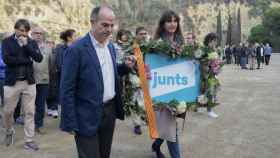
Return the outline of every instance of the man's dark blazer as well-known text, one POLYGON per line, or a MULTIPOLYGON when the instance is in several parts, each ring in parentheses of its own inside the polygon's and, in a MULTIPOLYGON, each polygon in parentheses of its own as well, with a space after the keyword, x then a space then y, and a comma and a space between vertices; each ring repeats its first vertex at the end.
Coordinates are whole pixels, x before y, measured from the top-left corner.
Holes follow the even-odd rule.
POLYGON ((260 46, 259 45, 256 49, 256 53, 257 59, 261 59, 262 55, 261 56, 261 51, 262 47, 260 46))
POLYGON ((19 67, 24 66, 26 67, 26 71, 25 76, 29 84, 34 84, 35 80, 33 74, 33 60, 36 62, 41 62, 43 58, 43 57, 37 44, 34 40, 28 38, 28 44, 25 46, 21 47, 18 43, 14 33, 13 35, 3 40, 2 45, 3 59, 6 65, 6 73, 5 71, 6 76, 5 80, 5 84, 11 86, 15 84, 16 82, 16 74, 19 67))
MULTIPOLYGON (((61 118, 61 122, 60 126, 63 131, 69 132, 74 131, 80 135, 87 136, 94 136, 100 123, 102 111, 104 107, 103 98, 103 92, 104 94, 102 71, 95 48, 94 49, 89 33, 87 35, 70 46, 66 51, 63 58, 60 92, 60 100, 62 108, 61 118)), ((121 96, 120 81, 119 75, 126 73, 129 69, 124 65, 116 65, 116 52, 112 43, 109 43, 108 47, 110 51, 114 67, 115 83, 115 88, 116 94, 115 98, 116 114, 117 118, 124 119, 124 113, 121 96)))

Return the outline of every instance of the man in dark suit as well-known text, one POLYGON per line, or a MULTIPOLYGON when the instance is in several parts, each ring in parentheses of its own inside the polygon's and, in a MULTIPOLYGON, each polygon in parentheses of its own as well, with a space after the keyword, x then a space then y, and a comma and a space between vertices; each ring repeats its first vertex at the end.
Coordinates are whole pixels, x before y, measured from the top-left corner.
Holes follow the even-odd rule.
POLYGON ((264 61, 263 57, 264 51, 264 47, 263 49, 262 44, 258 44, 257 42, 256 47, 256 53, 257 65, 257 69, 260 69, 262 64, 264 61))
POLYGON ((61 120, 61 128, 62 130, 75 135, 75 139, 77 147, 79 158, 109 158, 110 156, 111 147, 116 118, 120 119, 124 119, 124 113, 122 105, 119 77, 122 74, 128 71, 134 64, 133 60, 128 60, 125 64, 119 65, 116 64, 116 52, 113 45, 109 40, 109 38, 113 30, 115 20, 115 16, 111 8, 106 6, 93 8, 90 18, 91 22, 91 31, 84 37, 72 44, 65 53, 62 67, 61 84, 61 103, 62 107, 61 120))
POLYGON ((7 146, 13 144, 14 136, 15 132, 12 126, 13 122, 13 114, 20 96, 21 97, 21 101, 23 108, 24 106, 25 120, 24 126, 25 140, 24 147, 29 150, 38 150, 39 148, 37 144, 33 141, 34 133, 34 115, 36 90, 35 87, 35 80, 33 74, 33 61, 38 62, 42 61, 43 57, 36 42, 28 37, 28 33, 30 30, 30 25, 28 21, 24 19, 19 19, 15 24, 14 28, 16 33, 5 39, 2 44, 3 59, 6 65, 5 80, 4 93, 5 93, 4 98, 5 102, 4 111, 4 121, 6 132, 5 142, 7 146))
POLYGON ((232 58, 232 54, 231 50, 230 45, 226 45, 225 50, 226 62, 227 64, 231 64, 232 58))

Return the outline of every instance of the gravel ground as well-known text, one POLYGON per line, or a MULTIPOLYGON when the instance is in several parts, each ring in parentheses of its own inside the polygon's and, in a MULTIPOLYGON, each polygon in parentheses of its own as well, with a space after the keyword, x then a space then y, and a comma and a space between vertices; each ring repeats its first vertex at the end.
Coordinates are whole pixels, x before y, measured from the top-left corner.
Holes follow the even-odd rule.
MULTIPOLYGON (((260 70, 241 70, 235 65, 225 66, 223 71, 220 76, 222 84, 222 89, 219 94, 219 98, 221 105, 213 109, 221 116, 215 120, 207 117, 205 108, 203 113, 189 113, 185 127, 182 131, 182 121, 179 121, 180 129, 179 134, 182 153, 182 158, 278 158, 280 154, 280 92, 280 54, 272 55, 272 60, 271 65, 267 66, 260 70)), ((45 129, 48 135, 40 136, 36 136, 36 140, 39 142, 41 150, 35 152, 25 151, 23 148, 23 131, 22 126, 16 125, 16 141, 14 146, 8 148, 0 144, 0 158, 73 158, 77 157, 73 137, 58 130, 59 119, 46 118, 45 129)), ((145 128, 142 136, 135 136, 132 132, 131 119, 121 122, 117 122, 112 151, 112 158, 153 158, 154 155, 151 151, 151 140, 145 128)), ((168 157, 166 145, 163 145, 162 149, 168 157)), ((2 141, 4 137, 3 129, 0 133, 0 140, 2 141)))

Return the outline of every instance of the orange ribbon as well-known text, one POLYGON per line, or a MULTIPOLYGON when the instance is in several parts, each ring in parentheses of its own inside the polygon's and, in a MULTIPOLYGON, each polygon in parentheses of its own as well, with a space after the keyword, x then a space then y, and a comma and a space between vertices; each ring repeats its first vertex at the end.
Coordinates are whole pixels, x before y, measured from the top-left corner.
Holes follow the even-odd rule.
POLYGON ((153 107, 152 99, 150 95, 149 90, 148 82, 146 77, 145 64, 144 66, 143 56, 138 44, 135 43, 134 46, 134 55, 135 55, 138 68, 138 72, 141 83, 141 87, 143 91, 145 108, 146 109, 146 113, 148 125, 151 138, 154 139, 158 138, 159 136, 157 129, 155 113, 153 107))

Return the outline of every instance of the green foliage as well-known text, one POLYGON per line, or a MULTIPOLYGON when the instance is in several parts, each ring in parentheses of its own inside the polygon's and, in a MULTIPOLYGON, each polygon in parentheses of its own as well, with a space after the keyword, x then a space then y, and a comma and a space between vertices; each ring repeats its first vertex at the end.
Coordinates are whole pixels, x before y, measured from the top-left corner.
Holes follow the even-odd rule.
POLYGON ((0 41, 1 43, 4 37, 4 33, 0 33, 0 41))
POLYGON ((188 15, 184 15, 184 17, 183 17, 185 22, 184 23, 184 24, 183 28, 187 29, 184 31, 193 32, 195 26, 194 23, 193 19, 188 15))
MULTIPOLYGON (((154 40, 146 42, 140 42, 139 46, 143 54, 152 53, 160 53, 168 56, 172 59, 179 58, 191 59, 195 59, 202 64, 203 63, 207 63, 206 67, 210 67, 210 61, 220 60, 214 55, 218 53, 213 52, 214 50, 208 47, 204 47, 197 45, 191 45, 185 44, 178 48, 175 47, 168 42, 160 39, 161 40, 154 40)), ((203 106, 197 101, 193 102, 179 101, 175 99, 168 102, 153 100, 153 106, 157 109, 164 108, 168 108, 173 114, 177 115, 182 109, 185 111, 190 111, 195 109, 199 106, 203 106)), ((212 96, 216 96, 217 88, 219 86, 219 82, 212 71, 210 70, 204 73, 207 77, 204 76, 203 78, 207 78, 207 84, 209 81, 209 88, 206 89, 207 93, 212 96)), ((125 95, 124 96, 125 105, 124 107, 127 115, 129 115, 133 112, 140 113, 142 112, 134 106, 132 106, 136 104, 129 101, 132 95, 132 88, 128 88, 130 84, 126 84, 125 95)), ((135 39, 131 38, 127 45, 124 49, 124 54, 129 55, 134 53, 133 50, 135 47, 135 39)), ((212 107, 216 106, 217 104, 216 100, 208 99, 207 106, 212 107)), ((221 63, 220 68, 224 65, 221 63)), ((130 82, 125 81, 125 84, 130 82)), ((205 82, 202 79, 201 82, 205 82)))
POLYGON ((168 106, 172 108, 176 108, 179 104, 179 103, 180 102, 175 99, 174 99, 169 102, 162 102, 154 100, 153 101, 154 106, 157 107, 163 107, 168 106))
MULTIPOLYGON (((179 58, 194 58, 195 53, 199 48, 199 46, 198 45, 194 45, 194 46, 186 44, 181 46, 173 45, 172 45, 168 42, 164 40, 152 40, 148 42, 143 42, 140 44, 140 48, 143 54, 150 53, 157 53, 159 52, 168 56, 172 58, 172 59, 179 58)), ((133 41, 135 40, 132 40, 130 45, 124 50, 125 54, 133 54, 133 41)))
POLYGON ((256 26, 251 29, 251 33, 249 37, 249 41, 254 42, 260 42, 264 43, 268 42, 271 43, 275 50, 279 51, 280 49, 279 43, 280 37, 280 7, 276 7, 278 8, 272 8, 266 11, 266 12, 263 17, 263 24, 259 25, 256 26))
MULTIPOLYGON (((154 100, 151 102, 153 102, 153 106, 157 109, 158 108, 167 107, 171 110, 174 110, 174 112, 177 110, 175 110, 180 104, 180 102, 178 100, 174 99, 168 102, 162 102, 154 100)), ((187 102, 183 101, 186 106, 186 111, 193 111, 199 107, 199 103, 195 102, 187 102)))
POLYGON ((249 15, 253 16, 251 17, 263 16, 265 14, 266 10, 270 9, 271 1, 272 0, 255 0, 254 5, 252 5, 252 7, 249 11, 249 15))
POLYGON ((237 39, 236 43, 240 43, 241 41, 241 31, 242 33, 241 28, 242 30, 241 23, 241 11, 239 7, 237 15, 237 24, 236 37, 236 41, 237 39))
POLYGON ((221 46, 222 44, 222 29, 221 14, 221 10, 219 10, 219 13, 217 17, 217 28, 218 42, 218 46, 221 46))
POLYGON ((280 39, 280 36, 272 36, 269 40, 269 41, 271 44, 273 48, 273 52, 280 52, 280 47, 279 43, 280 39))
POLYGON ((226 44, 230 44, 231 46, 232 42, 232 18, 229 12, 228 24, 227 31, 227 35, 226 44))
POLYGON ((280 35, 280 7, 276 8, 273 8, 267 11, 264 16, 263 23, 264 27, 271 31, 271 34, 275 34, 273 35, 278 36, 280 35))
POLYGON ((260 24, 256 26, 251 29, 249 39, 248 37, 249 42, 254 42, 263 43, 268 41, 269 40, 268 33, 267 29, 261 24, 260 24))
POLYGON ((276 7, 278 8, 273 8, 267 11, 264 16, 263 23, 264 27, 268 30, 269 30, 268 35, 269 41, 272 45, 276 51, 280 51, 280 47, 279 43, 280 39, 280 7, 276 7))

